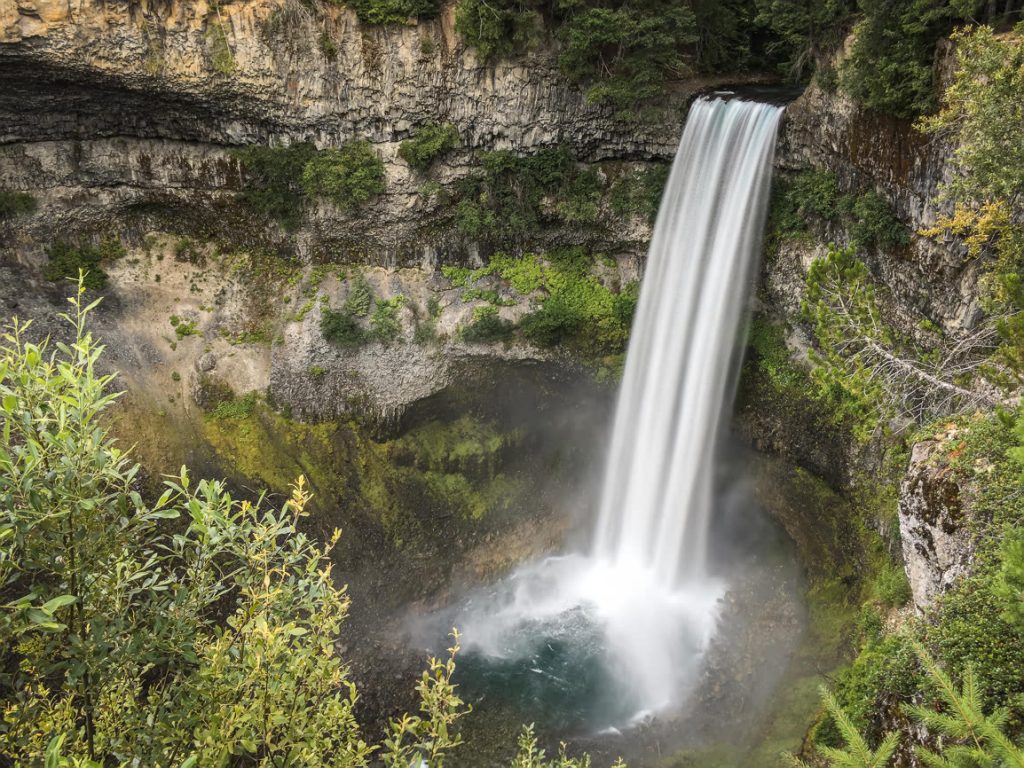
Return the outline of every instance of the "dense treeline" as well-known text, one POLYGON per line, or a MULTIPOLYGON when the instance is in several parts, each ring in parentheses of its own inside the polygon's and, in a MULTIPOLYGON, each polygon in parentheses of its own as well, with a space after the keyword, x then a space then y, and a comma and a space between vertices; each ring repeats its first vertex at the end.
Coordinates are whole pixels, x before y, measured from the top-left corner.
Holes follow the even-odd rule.
MULTIPOLYGON (((804 81, 819 70, 824 86, 840 85, 866 107, 900 117, 914 117, 935 109, 934 59, 937 42, 960 26, 978 24, 1008 27, 1021 18, 1022 0, 712 0, 459 0, 456 7, 456 25, 465 42, 486 60, 521 52, 545 39, 554 38, 560 47, 562 68, 568 77, 584 86, 591 101, 610 105, 626 117, 663 93, 673 79, 696 73, 775 73, 793 82, 804 81), (853 47, 839 74, 831 66, 832 56, 850 32, 855 32, 853 47)), ((432 18, 440 12, 440 0, 359 0, 354 7, 362 19, 370 23, 402 22, 411 17, 432 18)))

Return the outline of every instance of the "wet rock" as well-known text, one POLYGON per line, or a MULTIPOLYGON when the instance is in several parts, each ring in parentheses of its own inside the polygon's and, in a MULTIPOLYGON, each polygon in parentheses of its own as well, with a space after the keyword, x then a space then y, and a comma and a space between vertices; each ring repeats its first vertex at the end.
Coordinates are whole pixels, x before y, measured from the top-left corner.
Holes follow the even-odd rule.
POLYGON ((968 572, 974 553, 972 538, 966 523, 964 492, 954 470, 944 458, 940 441, 926 441, 914 445, 910 465, 900 488, 899 505, 899 519, 904 559, 915 606, 920 609, 930 607, 939 595, 968 572))

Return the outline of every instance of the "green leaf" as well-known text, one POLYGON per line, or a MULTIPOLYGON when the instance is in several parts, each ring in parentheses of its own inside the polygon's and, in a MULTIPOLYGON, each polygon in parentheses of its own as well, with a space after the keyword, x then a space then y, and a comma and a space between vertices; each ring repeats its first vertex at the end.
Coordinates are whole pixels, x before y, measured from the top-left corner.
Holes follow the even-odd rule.
POLYGON ((8 413, 13 413, 18 404, 18 400, 16 396, 12 394, 8 394, 3 397, 3 409, 8 413))
POLYGON ((51 599, 42 605, 42 610, 51 616, 58 610, 63 607, 74 604, 77 600, 77 596, 66 594, 51 599))
POLYGON ((61 734, 52 738, 47 746, 45 756, 45 768, 59 768, 61 760, 61 751, 63 743, 67 734, 61 734))

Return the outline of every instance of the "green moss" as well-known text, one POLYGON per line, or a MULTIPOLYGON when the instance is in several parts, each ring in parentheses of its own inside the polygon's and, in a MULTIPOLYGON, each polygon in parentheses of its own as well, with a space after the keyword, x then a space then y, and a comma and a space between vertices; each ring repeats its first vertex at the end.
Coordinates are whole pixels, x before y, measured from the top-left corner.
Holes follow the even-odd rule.
POLYGON ((48 262, 43 269, 43 276, 50 281, 56 281, 64 279, 77 279, 80 271, 85 272, 85 287, 92 289, 102 289, 107 285, 108 277, 100 264, 125 256, 126 250, 119 238, 111 236, 105 238, 95 245, 89 242, 72 243, 64 241, 55 241, 47 250, 48 262))
MULTIPOLYGON (((483 276, 496 275, 509 282, 512 288, 524 295, 540 292, 539 308, 522 319, 520 326, 523 337, 540 346, 564 345, 584 357, 594 360, 614 357, 625 350, 639 293, 639 283, 631 282, 616 291, 606 285, 594 272, 603 259, 578 247, 551 251, 542 255, 528 254, 515 258, 499 253, 485 266, 475 270, 459 267, 442 267, 442 273, 456 286, 470 289, 462 296, 479 296, 471 286, 483 276)), ((508 339, 512 334, 511 326, 498 319, 495 311, 483 310, 484 314, 476 318, 476 323, 482 322, 480 331, 489 338, 479 337, 472 340, 508 339)), ((608 371, 619 365, 609 363, 608 371)), ((477 331, 467 329, 473 338, 477 331)))
POLYGON ((236 61, 227 36, 227 29, 216 4, 212 4, 211 9, 215 15, 210 18, 206 32, 206 41, 211 64, 215 71, 226 76, 232 74, 237 67, 236 61))
POLYGON ((219 402, 210 414, 211 418, 218 420, 242 420, 251 418, 255 414, 258 403, 258 394, 254 391, 239 398, 226 399, 219 402))
MULTIPOLYGON (((273 410, 254 395, 238 399, 227 396, 202 421, 204 435, 219 456, 251 486, 285 493, 298 474, 305 474, 314 492, 314 506, 325 519, 336 519, 339 508, 367 519, 385 530, 397 546, 407 545, 437 535, 430 519, 454 517, 456 524, 469 523, 521 503, 529 484, 502 472, 504 461, 523 439, 520 432, 502 432, 492 423, 465 416, 453 422, 429 421, 392 440, 376 441, 355 424, 318 423, 308 424, 294 421, 273 410)), ((452 527, 446 526, 446 535, 452 534, 452 527)))
POLYGON ((385 173, 383 163, 367 140, 355 140, 344 144, 341 148, 322 150, 306 162, 302 174, 302 187, 308 197, 321 197, 343 210, 357 208, 385 191, 385 173))
MULTIPOLYGON (((370 24, 407 24, 417 19, 432 19, 437 17, 440 9, 440 4, 438 0, 348 0, 347 4, 353 8, 361 21, 370 24)), ((330 3, 338 0, 329 0, 330 3)))
POLYGON ((609 191, 609 200, 611 209, 617 216, 624 217, 635 215, 641 216, 653 224, 656 217, 663 192, 667 181, 670 168, 669 164, 658 164, 640 169, 631 170, 621 175, 613 182, 609 191))
POLYGON ((760 316, 756 316, 752 319, 748 338, 748 353, 745 359, 744 368, 745 375, 752 376, 761 375, 768 384, 779 396, 794 398, 807 397, 810 392, 808 373, 794 361, 793 354, 786 344, 784 327, 770 322, 760 316))
POLYGON ((485 306, 475 308, 472 322, 461 329, 461 336, 464 341, 471 342, 490 342, 507 341, 511 339, 515 330, 515 324, 498 316, 498 308, 494 306, 485 306))
POLYGON ((430 123, 420 128, 413 137, 402 142, 399 147, 399 156, 407 162, 409 166, 422 173, 428 171, 434 161, 457 145, 459 137, 455 126, 449 123, 442 124, 430 123))
POLYGON ((37 201, 30 193, 0 190, 0 218, 5 217, 11 217, 32 212, 36 210, 37 206, 37 201))

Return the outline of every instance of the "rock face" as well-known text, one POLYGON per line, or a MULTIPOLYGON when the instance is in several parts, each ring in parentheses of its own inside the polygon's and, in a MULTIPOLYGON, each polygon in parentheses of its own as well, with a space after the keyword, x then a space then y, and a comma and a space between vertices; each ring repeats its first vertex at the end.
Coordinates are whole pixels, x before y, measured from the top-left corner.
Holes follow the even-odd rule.
MULTIPOLYGON (((935 224, 938 217, 952 212, 939 198, 942 183, 950 178, 949 147, 916 131, 909 121, 874 114, 860 108, 842 93, 826 93, 814 84, 788 108, 777 152, 777 167, 784 173, 811 167, 833 172, 841 193, 874 191, 887 200, 912 237, 908 246, 895 250, 872 249, 861 254, 881 286, 895 320, 904 324, 906 333, 918 333, 917 324, 924 317, 954 336, 973 327, 981 317, 977 288, 979 264, 968 260, 960 246, 923 237, 916 233, 935 224)), ((812 247, 789 244, 766 269, 764 289, 774 304, 787 313, 798 314, 803 278, 812 259, 825 253, 823 244, 831 241, 841 246, 849 242, 849 233, 838 227, 825 233, 812 247)))
MULTIPOLYGON (((581 90, 561 77, 555 52, 549 47, 491 64, 480 63, 455 35, 451 7, 436 21, 380 27, 362 25, 349 8, 324 2, 314 14, 301 0, 241 0, 216 4, 170 0, 118 3, 95 0, 21 0, 4 3, 0 18, 0 189, 30 192, 40 203, 36 215, 23 217, 9 247, 20 260, 36 258, 55 229, 89 234, 107 227, 144 232, 156 226, 183 234, 294 253, 304 260, 338 260, 338 255, 384 266, 473 260, 478 247, 453 233, 444 204, 419 193, 427 181, 447 190, 470 170, 480 150, 512 149, 526 153, 563 144, 584 162, 667 160, 675 152, 689 98, 708 81, 687 81, 656 110, 656 118, 635 123, 616 120, 610 110, 587 103, 581 90), (346 213, 321 204, 301 231, 290 234, 230 203, 243 181, 230 147, 312 141, 320 148, 336 147, 353 138, 368 139, 385 166, 387 191, 359 211, 346 213), (398 155, 398 144, 432 121, 456 126, 460 146, 427 176, 413 171, 398 155)), ((641 250, 648 230, 633 233, 607 227, 583 236, 609 250, 641 250)), ((579 241, 581 235, 568 229, 557 237, 579 241)))
POLYGON ((954 470, 944 458, 941 441, 926 441, 914 445, 910 465, 900 488, 899 507, 899 521, 906 572, 910 582, 915 606, 919 609, 930 607, 938 596, 968 571, 973 557, 973 544, 968 528, 964 492, 954 470))

